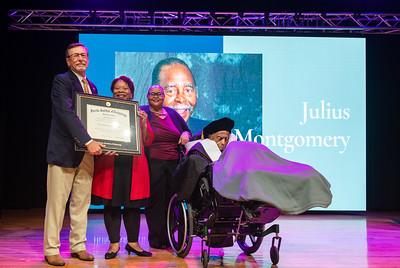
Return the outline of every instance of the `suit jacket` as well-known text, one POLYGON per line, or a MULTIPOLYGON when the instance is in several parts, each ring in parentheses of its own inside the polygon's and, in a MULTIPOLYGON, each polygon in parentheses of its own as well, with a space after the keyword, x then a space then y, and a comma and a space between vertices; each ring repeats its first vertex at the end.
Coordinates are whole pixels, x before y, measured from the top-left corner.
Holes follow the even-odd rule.
MULTIPOLYGON (((54 164, 63 167, 77 167, 82 160, 84 153, 75 151, 75 143, 83 147, 91 138, 84 127, 82 123, 75 113, 75 92, 83 93, 83 89, 77 76, 71 71, 66 72, 55 76, 53 83, 51 92, 52 114, 51 124, 48 142, 47 155, 47 162, 50 164, 54 164)), ((93 95, 97 95, 97 90, 94 84, 88 80, 89 85, 93 95)))

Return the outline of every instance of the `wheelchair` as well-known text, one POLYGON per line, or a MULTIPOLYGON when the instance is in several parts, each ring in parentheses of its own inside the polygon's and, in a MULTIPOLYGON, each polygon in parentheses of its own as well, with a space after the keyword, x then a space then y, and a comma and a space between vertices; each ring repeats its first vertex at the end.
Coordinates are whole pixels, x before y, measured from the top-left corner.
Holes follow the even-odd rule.
POLYGON ((169 241, 172 249, 178 257, 184 258, 189 254, 194 237, 201 237, 201 261, 203 267, 207 267, 210 256, 210 248, 232 247, 235 241, 240 248, 246 255, 250 255, 256 252, 260 247, 265 236, 274 233, 270 250, 270 257, 272 264, 276 265, 279 261, 279 252, 281 244, 281 238, 279 235, 279 224, 274 224, 266 228, 266 224, 273 222, 280 214, 278 209, 256 201, 251 201, 241 202, 230 200, 219 195, 217 191, 211 187, 212 181, 211 168, 209 167, 206 172, 201 175, 194 190, 190 197, 186 200, 179 197, 179 193, 172 196, 169 202, 167 212, 167 229, 169 241))

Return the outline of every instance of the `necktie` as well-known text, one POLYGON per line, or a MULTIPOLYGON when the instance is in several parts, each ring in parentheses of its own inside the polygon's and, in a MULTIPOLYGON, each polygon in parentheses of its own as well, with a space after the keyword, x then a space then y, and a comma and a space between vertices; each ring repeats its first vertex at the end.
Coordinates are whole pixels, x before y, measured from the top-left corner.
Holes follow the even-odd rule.
POLYGON ((82 80, 84 93, 89 94, 91 94, 91 91, 89 87, 88 82, 86 79, 87 78, 83 78, 82 80))

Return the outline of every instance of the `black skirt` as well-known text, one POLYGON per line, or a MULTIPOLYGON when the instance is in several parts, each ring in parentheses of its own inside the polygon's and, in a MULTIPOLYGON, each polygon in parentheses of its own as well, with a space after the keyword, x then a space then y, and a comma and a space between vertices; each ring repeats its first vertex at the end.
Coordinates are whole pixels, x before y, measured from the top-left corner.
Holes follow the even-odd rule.
POLYGON ((149 198, 137 200, 130 200, 131 187, 132 177, 132 166, 133 156, 120 155, 115 157, 114 162, 114 175, 113 186, 112 199, 104 199, 100 197, 92 195, 92 204, 97 205, 103 205, 116 207, 120 207, 122 206, 130 208, 135 208, 144 207, 148 205, 149 198))

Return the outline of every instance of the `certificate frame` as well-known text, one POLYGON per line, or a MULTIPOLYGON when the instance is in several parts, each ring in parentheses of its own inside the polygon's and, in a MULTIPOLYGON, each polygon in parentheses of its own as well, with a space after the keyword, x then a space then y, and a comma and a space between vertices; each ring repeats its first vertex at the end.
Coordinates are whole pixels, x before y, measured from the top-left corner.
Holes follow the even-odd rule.
MULTIPOLYGON (((132 155, 140 155, 142 150, 140 125, 139 124, 138 110, 139 106, 138 102, 108 97, 76 93, 75 100, 75 110, 76 114, 91 137, 95 140, 105 145, 103 152, 113 151, 119 154, 132 155)), ((85 148, 78 146, 75 142, 75 151, 85 151, 85 148)))

